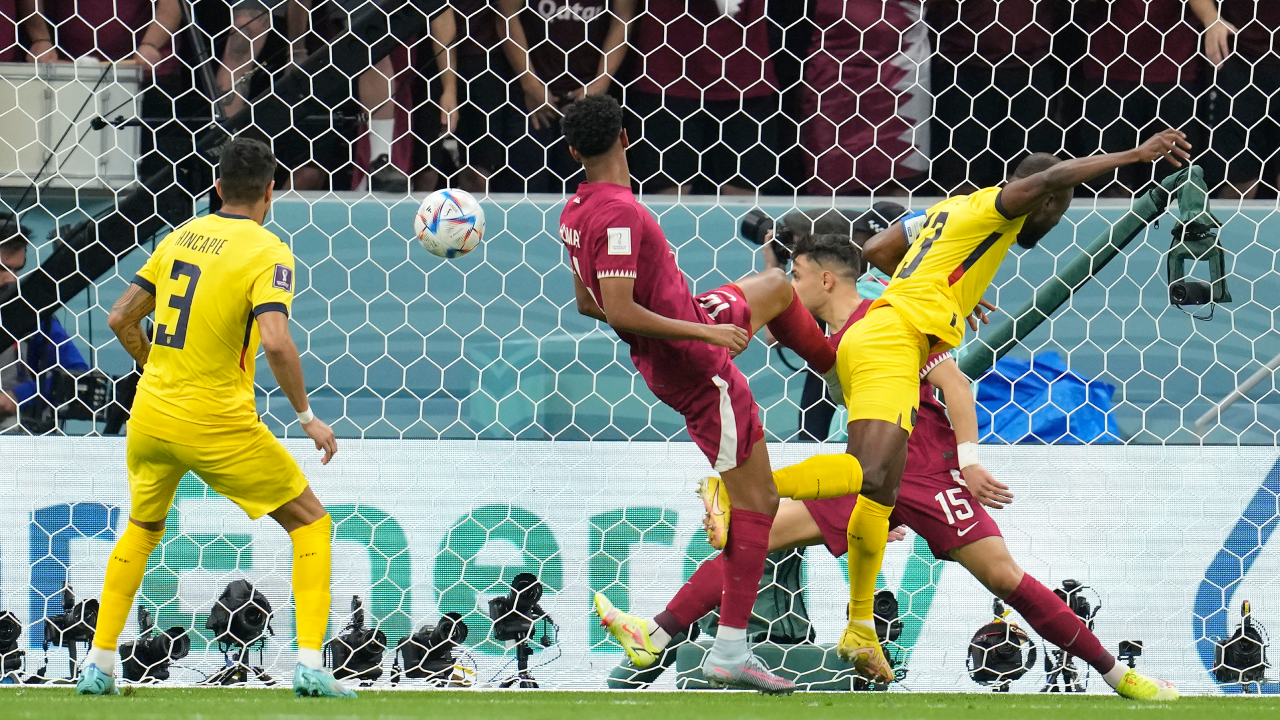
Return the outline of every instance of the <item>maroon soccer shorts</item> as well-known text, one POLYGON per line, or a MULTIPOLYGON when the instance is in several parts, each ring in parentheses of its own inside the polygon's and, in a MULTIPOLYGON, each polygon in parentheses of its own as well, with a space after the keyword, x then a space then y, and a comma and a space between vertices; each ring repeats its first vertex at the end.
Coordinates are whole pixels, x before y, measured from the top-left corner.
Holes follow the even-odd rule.
MULTIPOLYGON (((753 446, 765 437, 760 415, 746 378, 730 361, 706 380, 655 394, 684 417, 689 435, 695 444, 704 452, 715 471, 721 472, 738 467, 749 458, 753 446)), ((735 324, 751 333, 751 310, 740 289, 735 285, 729 284, 695 297, 706 314, 706 324, 735 324)), ((691 369, 691 375, 695 377, 699 374, 691 369)))
MULTIPOLYGON (((890 519, 890 527, 906 525, 926 540, 935 557, 942 560, 951 560, 949 552, 982 538, 1002 536, 996 522, 966 488, 948 475, 903 475, 897 501, 890 519)), ((857 499, 856 494, 845 497, 803 501, 821 531, 825 544, 835 557, 843 556, 848 550, 846 533, 849 519, 857 499)))

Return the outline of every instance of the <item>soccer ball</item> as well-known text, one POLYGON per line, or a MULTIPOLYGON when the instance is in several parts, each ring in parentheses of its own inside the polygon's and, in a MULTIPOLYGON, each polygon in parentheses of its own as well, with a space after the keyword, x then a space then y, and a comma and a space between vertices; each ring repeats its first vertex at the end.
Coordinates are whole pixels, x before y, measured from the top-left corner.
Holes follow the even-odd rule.
POLYGON ((421 245, 428 251, 440 257, 452 259, 467 254, 478 246, 483 236, 485 225, 485 216, 482 208, 476 199, 466 191, 454 189, 443 189, 433 193, 420 205, 414 221, 415 236, 421 245))

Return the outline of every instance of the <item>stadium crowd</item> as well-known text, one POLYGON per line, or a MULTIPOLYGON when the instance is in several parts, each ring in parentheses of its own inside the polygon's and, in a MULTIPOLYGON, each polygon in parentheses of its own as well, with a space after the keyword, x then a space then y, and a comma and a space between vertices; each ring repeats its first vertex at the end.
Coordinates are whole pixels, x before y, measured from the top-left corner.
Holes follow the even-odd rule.
MULTIPOLYGON (((634 175, 645 192, 841 195, 941 194, 994 184, 1028 150, 1064 151, 1074 156, 1131 146, 1157 127, 1182 127, 1205 153, 1197 158, 1220 196, 1274 197, 1277 176, 1280 4, 1247 0, 815 0, 449 0, 431 20, 429 36, 397 49, 353 78, 349 107, 303 121, 297 131, 273 138, 280 159, 295 158, 280 184, 297 189, 425 190, 448 184, 475 191, 558 192, 578 182, 560 131, 561 110, 583 93, 611 93, 626 107, 634 175)), ((372 0, 0 0, 0 61, 68 62, 82 59, 142 65, 153 79, 145 113, 176 118, 214 112, 233 115, 285 71, 342 34, 358 12, 381 12, 372 0)), ((1096 193, 1126 195, 1169 167, 1132 167, 1091 186, 1096 193)))

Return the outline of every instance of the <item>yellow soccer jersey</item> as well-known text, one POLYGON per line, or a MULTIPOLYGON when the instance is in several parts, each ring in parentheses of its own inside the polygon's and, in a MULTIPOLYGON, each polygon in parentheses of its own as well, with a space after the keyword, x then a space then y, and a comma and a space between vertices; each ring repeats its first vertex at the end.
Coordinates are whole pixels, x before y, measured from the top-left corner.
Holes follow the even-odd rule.
POLYGON ((148 435, 179 444, 216 444, 221 438, 231 442, 258 422, 253 385, 255 362, 260 340, 255 318, 264 311, 289 311, 293 295, 294 258, 289 248, 276 236, 249 218, 214 213, 186 223, 166 236, 132 282, 156 296, 155 338, 138 390, 129 426, 148 435))
POLYGON ((918 330, 937 339, 932 352, 959 346, 964 336, 965 319, 979 302, 1024 223, 1025 216, 1009 219, 995 205, 1000 189, 992 186, 968 195, 953 197, 936 204, 927 211, 924 227, 903 258, 878 303, 892 305, 918 330))

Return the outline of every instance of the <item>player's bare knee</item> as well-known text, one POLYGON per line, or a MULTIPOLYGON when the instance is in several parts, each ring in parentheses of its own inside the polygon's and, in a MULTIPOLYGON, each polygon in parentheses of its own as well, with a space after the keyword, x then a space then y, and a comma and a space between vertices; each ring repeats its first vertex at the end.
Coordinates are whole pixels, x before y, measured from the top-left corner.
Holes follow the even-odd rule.
POLYGON ((985 580, 982 580, 983 584, 994 594, 1002 599, 1010 596, 1016 591, 1023 577, 1023 571, 1011 559, 1006 561, 998 561, 988 567, 985 580))

